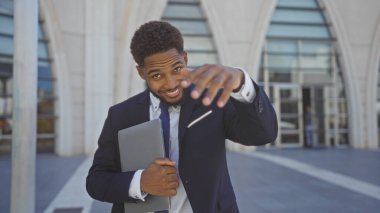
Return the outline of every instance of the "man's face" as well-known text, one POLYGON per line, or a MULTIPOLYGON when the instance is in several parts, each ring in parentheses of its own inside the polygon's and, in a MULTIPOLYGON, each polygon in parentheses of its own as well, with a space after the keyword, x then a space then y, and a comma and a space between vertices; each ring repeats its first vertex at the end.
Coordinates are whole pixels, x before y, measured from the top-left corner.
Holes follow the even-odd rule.
POLYGON ((150 56, 144 58, 144 66, 142 67, 137 66, 138 71, 141 78, 145 80, 151 92, 161 100, 165 102, 170 105, 174 105, 179 104, 182 98, 183 94, 183 89, 180 85, 181 80, 185 79, 188 73, 186 68, 187 62, 187 52, 180 53, 174 48, 165 52, 157 53, 150 56))

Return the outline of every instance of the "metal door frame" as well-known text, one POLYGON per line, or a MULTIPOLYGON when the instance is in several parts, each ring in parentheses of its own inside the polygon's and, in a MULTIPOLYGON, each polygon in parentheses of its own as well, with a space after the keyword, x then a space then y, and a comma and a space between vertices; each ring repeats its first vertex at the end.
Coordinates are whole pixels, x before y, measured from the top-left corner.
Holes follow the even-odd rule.
POLYGON ((297 84, 291 84, 287 83, 285 84, 280 83, 276 83, 271 85, 271 89, 273 89, 273 105, 275 110, 277 114, 277 121, 279 125, 277 138, 275 142, 275 146, 278 147, 302 147, 304 142, 304 130, 303 111, 302 88, 303 87, 297 84), (280 91, 283 90, 291 90, 294 89, 297 91, 297 100, 296 98, 297 104, 298 126, 298 143, 290 144, 286 144, 286 145, 282 143, 282 136, 283 132, 281 122, 282 113, 281 110, 281 102, 282 96, 281 98, 280 91))

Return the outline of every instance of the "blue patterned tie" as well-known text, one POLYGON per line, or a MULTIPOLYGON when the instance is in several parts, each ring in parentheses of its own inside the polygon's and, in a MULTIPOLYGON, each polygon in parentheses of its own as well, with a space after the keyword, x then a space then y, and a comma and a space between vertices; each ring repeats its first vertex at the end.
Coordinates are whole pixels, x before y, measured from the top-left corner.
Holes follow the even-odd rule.
POLYGON ((162 101, 161 100, 160 105, 161 113, 159 117, 161 121, 163 131, 165 150, 165 156, 168 157, 169 157, 170 139, 170 119, 168 109, 168 105, 162 101))

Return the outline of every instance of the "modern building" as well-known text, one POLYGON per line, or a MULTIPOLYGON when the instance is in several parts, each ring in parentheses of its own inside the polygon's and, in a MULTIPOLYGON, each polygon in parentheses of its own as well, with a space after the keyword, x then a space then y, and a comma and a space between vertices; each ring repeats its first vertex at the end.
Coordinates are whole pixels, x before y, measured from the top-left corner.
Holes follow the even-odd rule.
MULTIPOLYGON (((97 140, 109 107, 143 90, 144 86, 137 73, 129 48, 132 35, 141 24, 151 20, 162 20, 170 22, 181 30, 185 39, 185 48, 189 54, 189 67, 196 67, 205 63, 216 63, 244 68, 260 86, 267 91, 277 112, 280 129, 277 141, 269 146, 277 147, 302 146, 309 143, 313 146, 347 146, 355 148, 379 149, 380 120, 380 1, 376 0, 230 0, 89 0, 85 1, 69 0, 39 0, 40 15, 38 43, 38 123, 37 138, 39 151, 53 151, 62 156, 93 152, 97 146, 97 140)), ((11 149, 12 115, 12 97, 13 17, 13 0, 0 0, 0 152, 7 152, 11 149)), ((245 149, 240 146, 228 145, 232 149, 245 149)))

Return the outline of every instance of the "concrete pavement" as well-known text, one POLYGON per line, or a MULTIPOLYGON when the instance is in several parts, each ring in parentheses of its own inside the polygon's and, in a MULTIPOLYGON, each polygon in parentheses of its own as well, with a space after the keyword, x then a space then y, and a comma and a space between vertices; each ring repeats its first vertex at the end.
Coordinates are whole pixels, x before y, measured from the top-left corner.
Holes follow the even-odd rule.
MULTIPOLYGON (((244 213, 255 212, 259 213, 274 212, 361 212, 379 212, 380 206, 380 150, 370 151, 347 149, 260 149, 256 152, 244 153, 228 153, 228 161, 231 178, 233 183, 240 211, 244 213)), ((37 154, 36 212, 40 213, 74 213, 79 212, 86 213, 109 212, 111 205, 97 201, 93 201, 85 192, 84 180, 91 162, 91 158, 84 156, 79 156, 67 158, 59 157, 53 154, 37 154)), ((9 212, 10 171, 10 155, 2 155, 0 159, 0 189, 4 193, 0 193, 0 213, 9 212)))

